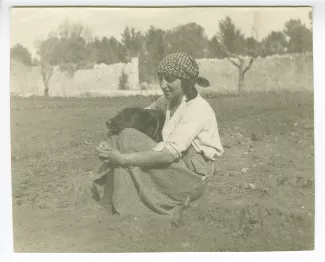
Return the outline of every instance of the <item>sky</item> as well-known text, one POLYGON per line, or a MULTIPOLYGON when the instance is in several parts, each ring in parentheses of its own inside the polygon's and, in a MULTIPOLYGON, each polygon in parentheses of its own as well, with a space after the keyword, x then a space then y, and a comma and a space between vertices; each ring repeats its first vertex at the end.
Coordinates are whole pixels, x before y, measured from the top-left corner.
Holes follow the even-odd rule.
POLYGON ((231 7, 213 7, 171 8, 99 8, 79 7, 67 8, 51 7, 25 8, 12 8, 10 21, 11 47, 18 43, 27 47, 34 57, 36 54, 35 41, 45 39, 51 31, 55 29, 67 19, 73 22, 80 22, 87 26, 91 31, 93 37, 113 36, 120 40, 121 34, 127 26, 132 27, 144 33, 151 25, 164 30, 173 28, 179 25, 194 22, 202 26, 205 30, 206 35, 210 38, 218 31, 218 21, 229 15, 238 28, 247 36, 251 36, 253 25, 257 26, 258 37, 262 38, 269 34, 272 30, 283 30, 285 22, 291 19, 299 19, 309 27, 309 21, 308 14, 311 8, 305 7, 275 7, 271 8, 231 7))

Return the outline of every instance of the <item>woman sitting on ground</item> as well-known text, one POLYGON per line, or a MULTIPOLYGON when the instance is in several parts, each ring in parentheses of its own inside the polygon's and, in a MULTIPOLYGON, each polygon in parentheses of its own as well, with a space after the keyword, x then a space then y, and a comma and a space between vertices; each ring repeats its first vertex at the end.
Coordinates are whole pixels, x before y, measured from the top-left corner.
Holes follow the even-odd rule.
POLYGON ((215 114, 209 103, 198 94, 194 85, 209 86, 209 81, 199 76, 199 69, 197 63, 190 55, 181 52, 168 55, 162 60, 157 68, 160 85, 164 95, 154 102, 147 108, 165 111, 166 119, 162 132, 163 142, 157 143, 144 134, 134 129, 125 129, 116 136, 114 140, 113 149, 104 150, 100 148, 96 148, 102 161, 114 165, 114 170, 107 177, 102 204, 112 204, 116 212, 122 215, 132 215, 138 217, 152 215, 172 217, 179 208, 200 197, 203 193, 209 177, 213 174, 214 166, 213 161, 224 153, 220 140, 217 122, 215 114))

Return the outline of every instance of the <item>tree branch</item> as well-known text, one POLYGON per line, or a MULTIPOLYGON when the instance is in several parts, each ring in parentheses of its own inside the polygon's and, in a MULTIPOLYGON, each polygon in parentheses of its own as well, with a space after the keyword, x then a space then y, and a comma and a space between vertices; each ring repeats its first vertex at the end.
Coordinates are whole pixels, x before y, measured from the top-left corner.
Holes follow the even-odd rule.
POLYGON ((243 73, 243 75, 249 70, 253 63, 256 58, 256 56, 255 56, 251 57, 251 58, 248 65, 247 66, 243 71, 242 75, 243 73))
POLYGON ((53 66, 44 64, 43 62, 41 66, 41 68, 43 81, 46 86, 48 82, 52 75, 53 71, 53 66))
POLYGON ((52 75, 53 71, 53 66, 49 66, 49 72, 47 76, 47 82, 48 82, 52 75))
POLYGON ((237 55, 233 53, 231 53, 225 44, 218 40, 219 45, 224 53, 227 55, 227 59, 228 57, 231 58, 235 58, 239 59, 240 57, 237 55))
POLYGON ((225 44, 220 41, 218 41, 219 45, 220 46, 222 50, 226 55, 227 60, 237 67, 240 68, 240 64, 235 62, 230 58, 235 58, 239 60, 240 60, 240 57, 238 55, 231 53, 225 44))
POLYGON ((231 57, 227 57, 227 60, 237 67, 238 67, 239 69, 240 65, 234 61, 229 58, 231 57))

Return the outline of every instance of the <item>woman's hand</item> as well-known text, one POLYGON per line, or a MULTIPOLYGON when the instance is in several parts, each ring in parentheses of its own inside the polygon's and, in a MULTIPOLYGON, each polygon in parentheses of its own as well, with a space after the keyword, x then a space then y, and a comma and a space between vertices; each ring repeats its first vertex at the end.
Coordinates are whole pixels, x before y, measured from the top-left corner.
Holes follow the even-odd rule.
POLYGON ((98 156, 103 162, 108 163, 114 164, 120 166, 125 165, 127 162, 127 160, 122 153, 121 153, 117 150, 109 148, 105 148, 105 149, 100 147, 96 147, 96 151, 99 153, 98 156))
POLYGON ((111 151, 112 149, 112 148, 107 141, 101 141, 98 147, 96 147, 96 156, 97 156, 105 163, 109 163, 109 162, 106 157, 100 156, 99 155, 99 154, 107 151, 111 151), (101 149, 101 151, 97 150, 100 149, 101 149))

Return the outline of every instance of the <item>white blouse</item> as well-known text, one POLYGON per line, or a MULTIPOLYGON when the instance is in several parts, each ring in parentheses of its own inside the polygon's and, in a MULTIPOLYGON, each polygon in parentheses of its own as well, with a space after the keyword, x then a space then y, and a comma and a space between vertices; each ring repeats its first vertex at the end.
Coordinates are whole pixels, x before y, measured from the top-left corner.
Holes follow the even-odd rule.
POLYGON ((198 153, 203 153, 206 158, 210 160, 215 160, 217 156, 221 156, 223 154, 224 150, 221 143, 218 130, 217 120, 214 112, 209 103, 198 94, 196 98, 187 102, 185 96, 184 96, 180 105, 172 116, 170 116, 169 104, 169 100, 163 96, 158 99, 147 108, 151 109, 162 110, 166 113, 166 120, 162 132, 163 142, 158 143, 153 150, 160 151, 165 147, 178 159, 182 157, 182 153, 184 152, 192 145, 198 153))

